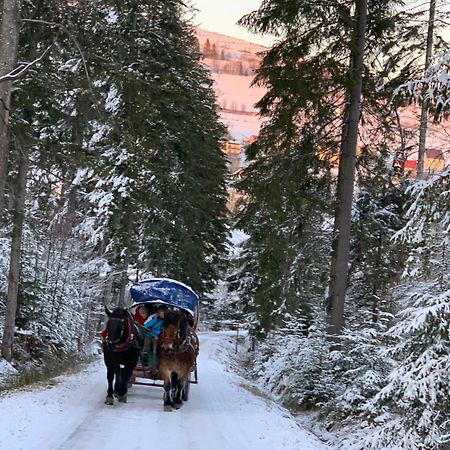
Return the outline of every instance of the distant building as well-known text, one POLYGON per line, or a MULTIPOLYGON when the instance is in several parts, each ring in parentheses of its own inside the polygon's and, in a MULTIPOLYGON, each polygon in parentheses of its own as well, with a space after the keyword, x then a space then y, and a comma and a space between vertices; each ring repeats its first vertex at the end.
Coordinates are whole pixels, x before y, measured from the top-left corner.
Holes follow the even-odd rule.
POLYGON ((254 135, 254 134, 248 137, 246 141, 246 145, 249 145, 256 141, 258 139, 258 135, 254 135))
MULTIPOLYGON (((223 140, 221 144, 222 144, 222 150, 226 155, 228 163, 228 169, 231 181, 236 179, 236 174, 238 174, 242 171, 241 156, 242 146, 237 141, 231 140, 231 137, 230 140, 223 140)), ((241 194, 233 186, 232 188, 232 182, 228 187, 228 199, 227 206, 229 211, 233 214, 236 212, 237 204, 240 198, 241 198, 241 194)))
POLYGON ((231 140, 222 141, 222 149, 227 156, 229 167, 229 171, 231 175, 241 168, 241 144, 235 141, 231 140))
POLYGON ((429 173, 439 173, 443 171, 445 167, 445 159, 442 150, 438 149, 427 149, 425 153, 424 166, 425 171, 429 173))
MULTIPOLYGON (((438 149, 426 149, 424 157, 424 171, 425 175, 430 175, 442 172, 446 165, 445 159, 442 150, 438 149)), ((417 169, 418 163, 417 159, 410 158, 405 161, 405 171, 408 172, 411 177, 417 177, 417 169)), ((415 156, 417 158, 417 153, 415 156)))

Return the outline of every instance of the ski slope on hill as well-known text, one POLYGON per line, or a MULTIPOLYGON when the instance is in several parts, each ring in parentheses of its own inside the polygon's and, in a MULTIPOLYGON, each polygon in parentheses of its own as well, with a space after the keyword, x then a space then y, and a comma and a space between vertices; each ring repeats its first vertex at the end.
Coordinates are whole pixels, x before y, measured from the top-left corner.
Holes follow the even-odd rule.
POLYGON ((134 386, 129 390, 128 403, 117 403, 113 406, 104 405, 106 389, 106 371, 101 361, 92 365, 81 374, 59 377, 47 386, 13 392, 0 397, 0 408, 1 450, 41 449, 45 450, 62 449, 90 450, 109 449, 147 450, 154 447, 163 450, 320 450, 328 448, 299 426, 288 412, 271 402, 256 396, 242 387, 243 380, 229 370, 223 362, 225 350, 221 344, 230 338, 229 333, 200 333, 201 349, 198 361, 199 384, 191 386, 190 399, 179 410, 163 412, 162 388, 139 386, 134 386))

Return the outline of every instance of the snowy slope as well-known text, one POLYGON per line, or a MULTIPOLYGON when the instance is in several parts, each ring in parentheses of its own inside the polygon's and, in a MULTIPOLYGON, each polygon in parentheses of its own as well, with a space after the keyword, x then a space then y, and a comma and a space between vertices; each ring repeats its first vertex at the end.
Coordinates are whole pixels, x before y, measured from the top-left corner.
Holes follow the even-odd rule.
POLYGON ((254 105, 266 93, 266 89, 255 86, 250 86, 254 78, 253 72, 258 68, 262 58, 258 53, 266 51, 266 47, 228 36, 198 28, 196 32, 200 47, 204 55, 203 63, 210 69, 214 84, 214 88, 220 108, 219 114, 223 122, 227 127, 233 139, 244 144, 251 135, 258 135, 262 123, 254 105), (211 54, 205 55, 205 43, 214 48, 215 58, 211 54), (245 76, 239 73, 246 73, 245 76))
POLYGON ((201 351, 198 363, 199 369, 199 384, 191 386, 190 399, 180 410, 164 413, 162 403, 162 388, 135 386, 129 391, 128 403, 109 406, 103 404, 106 388, 105 368, 100 361, 80 375, 59 377, 56 385, 13 393, 0 398, 0 408, 1 450, 43 449, 47 450, 58 449, 95 450, 107 448, 112 450, 125 448, 131 450, 148 449, 156 446, 160 450, 257 450, 321 450, 327 448, 314 437, 301 428, 287 411, 268 401, 255 396, 240 386, 241 380, 229 371, 220 360, 224 353, 221 343, 230 339, 227 333, 201 333, 201 351))
MULTIPOLYGON (((197 36, 201 50, 204 51, 207 40, 210 46, 214 46, 216 57, 205 57, 203 62, 211 71, 218 103, 220 107, 219 115, 231 134, 233 139, 244 144, 250 136, 259 134, 262 122, 254 105, 267 93, 264 87, 250 86, 254 78, 252 71, 258 67, 261 61, 261 52, 265 52, 269 48, 239 39, 197 28, 197 36), (233 68, 242 69, 246 76, 228 72, 233 68), (221 59, 224 53, 225 60, 221 59)), ((417 162, 417 154, 419 119, 420 111, 413 104, 399 111, 400 120, 406 134, 406 147, 409 148, 408 160, 417 162)), ((426 148, 441 151, 446 164, 450 164, 450 126, 447 118, 438 124, 429 118, 426 148)), ((367 132, 370 133, 370 126, 367 126, 367 132)))

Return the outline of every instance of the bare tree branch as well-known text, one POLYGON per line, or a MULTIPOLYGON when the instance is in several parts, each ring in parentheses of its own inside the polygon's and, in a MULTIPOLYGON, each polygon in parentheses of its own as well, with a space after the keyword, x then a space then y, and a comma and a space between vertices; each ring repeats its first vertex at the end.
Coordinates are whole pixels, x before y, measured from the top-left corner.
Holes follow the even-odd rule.
POLYGON ((30 68, 40 62, 48 52, 52 48, 53 44, 47 48, 39 57, 32 61, 28 63, 24 63, 17 67, 9 73, 5 75, 0 77, 0 82, 11 81, 15 80, 19 78, 25 74, 30 68))
POLYGON ((66 27, 58 23, 35 19, 22 19, 22 22, 25 22, 41 24, 60 28, 63 32, 67 34, 71 40, 72 40, 76 47, 83 63, 84 71, 89 84, 91 84, 91 82, 84 55, 78 42, 66 27))

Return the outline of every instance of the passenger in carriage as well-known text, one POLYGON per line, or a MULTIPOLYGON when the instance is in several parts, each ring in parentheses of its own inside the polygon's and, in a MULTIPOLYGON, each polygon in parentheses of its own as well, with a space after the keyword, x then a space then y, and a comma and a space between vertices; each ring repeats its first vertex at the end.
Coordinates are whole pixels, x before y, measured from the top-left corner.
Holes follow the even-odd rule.
POLYGON ((101 338, 103 343, 106 341, 107 335, 107 331, 105 327, 104 329, 99 332, 101 338))
POLYGON ((145 325, 144 324, 147 320, 149 316, 149 312, 146 306, 142 305, 137 307, 135 312, 134 314, 134 318, 135 322, 139 324, 141 326, 145 325))
POLYGON ((147 319, 143 326, 147 331, 148 334, 145 336, 143 350, 142 349, 143 360, 143 364, 152 367, 156 367, 156 349, 159 335, 161 331, 168 308, 166 305, 160 305, 154 315, 147 319))

